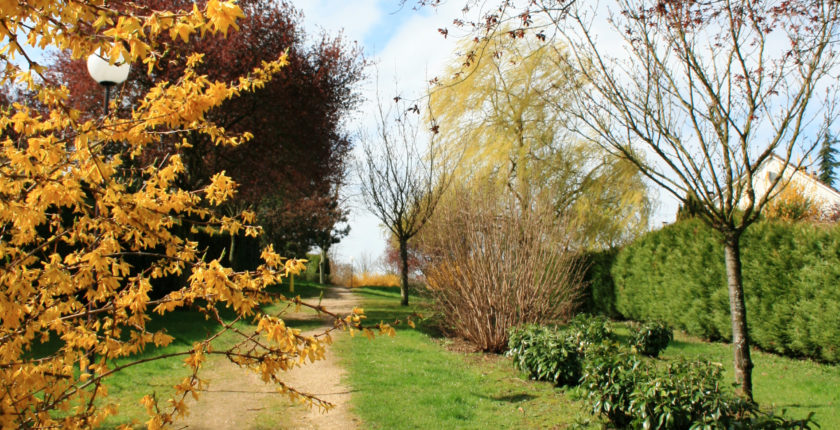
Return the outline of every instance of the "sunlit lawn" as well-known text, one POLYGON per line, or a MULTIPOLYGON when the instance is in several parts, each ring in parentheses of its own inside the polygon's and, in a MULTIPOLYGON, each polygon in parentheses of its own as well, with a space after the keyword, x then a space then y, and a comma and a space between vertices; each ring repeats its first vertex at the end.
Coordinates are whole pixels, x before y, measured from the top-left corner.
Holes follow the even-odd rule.
MULTIPOLYGON (((562 428, 578 419, 590 418, 580 403, 572 400, 563 391, 548 384, 529 381, 512 368, 510 360, 503 356, 453 352, 446 349, 446 341, 437 336, 434 330, 426 324, 419 324, 416 331, 401 323, 394 338, 379 337, 372 341, 361 337, 341 339, 336 345, 342 364, 347 367, 349 374, 347 382, 353 389, 352 408, 365 424, 365 428, 380 429, 474 429, 511 428, 515 429, 562 428)), ((370 321, 392 321, 426 310, 422 302, 407 308, 399 307, 399 289, 361 288, 356 291, 363 300, 364 309, 370 321)))
MULTIPOLYGON (((369 428, 394 429, 433 428, 562 428, 589 420, 594 421, 582 403, 573 399, 572 390, 554 388, 547 384, 525 380, 512 366, 511 361, 503 356, 452 352, 446 349, 447 342, 439 337, 429 325, 420 324, 416 331, 401 325, 396 338, 378 338, 372 342, 364 338, 344 339, 335 346, 349 371, 348 384, 354 388, 353 409, 369 428)), ((840 368, 781 357, 756 351, 752 354, 756 365, 754 371, 755 399, 765 408, 784 409, 791 417, 804 418, 812 410, 822 429, 840 429, 840 368)), ((709 360, 724 365, 726 381, 733 381, 731 348, 728 344, 706 343, 678 333, 676 339, 662 355, 663 362, 680 357, 709 360)), ((426 309, 422 302, 408 308, 399 307, 398 289, 362 288, 357 290, 370 321, 392 321, 426 309)), ((616 323, 618 337, 626 339, 629 332, 623 324, 616 323)))

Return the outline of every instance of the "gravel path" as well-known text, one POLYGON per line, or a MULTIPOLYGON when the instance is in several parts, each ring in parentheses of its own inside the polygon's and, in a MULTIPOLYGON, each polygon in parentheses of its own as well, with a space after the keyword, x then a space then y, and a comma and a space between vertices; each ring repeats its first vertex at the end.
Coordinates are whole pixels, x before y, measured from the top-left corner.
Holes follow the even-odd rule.
MULTIPOLYGON (((202 373, 202 378, 210 381, 208 389, 202 394, 199 402, 193 402, 190 406, 190 416, 177 422, 173 428, 185 428, 193 430, 290 428, 297 429, 355 429, 360 427, 360 421, 349 411, 349 401, 352 390, 341 382, 346 370, 339 366, 330 347, 325 359, 293 370, 284 375, 283 381, 300 391, 312 394, 335 405, 333 409, 325 413, 296 404, 292 404, 283 396, 276 393, 253 373, 240 369, 223 357, 214 357, 202 373)), ((326 292, 321 304, 328 310, 342 314, 350 313, 358 302, 347 287, 332 287, 326 292)), ((318 319, 318 315, 301 313, 287 315, 287 320, 318 319)), ((332 326, 332 322, 326 319, 324 327, 332 326)), ((313 330, 306 333, 314 333, 321 330, 313 330)))

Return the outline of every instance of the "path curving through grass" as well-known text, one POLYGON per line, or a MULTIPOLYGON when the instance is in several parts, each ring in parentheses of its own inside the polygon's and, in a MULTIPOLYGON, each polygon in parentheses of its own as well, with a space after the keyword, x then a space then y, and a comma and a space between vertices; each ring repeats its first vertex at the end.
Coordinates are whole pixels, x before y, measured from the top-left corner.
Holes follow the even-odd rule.
MULTIPOLYGON (((325 359, 296 368, 283 375, 283 382, 302 392, 312 394, 336 406, 325 412, 298 404, 292 404, 283 396, 278 394, 251 372, 240 368, 223 357, 210 362, 202 377, 211 381, 207 390, 202 393, 200 400, 190 405, 191 415, 175 424, 197 430, 291 428, 300 429, 354 429, 359 427, 359 420, 349 411, 349 401, 352 390, 341 382, 346 372, 339 364, 330 347, 325 359)), ((349 314, 358 302, 349 289, 342 287, 326 287, 320 304, 330 311, 341 314, 349 314)), ((289 327, 311 326, 319 320, 320 324, 303 332, 306 335, 316 334, 332 326, 332 319, 304 310, 284 315, 284 319, 289 327)), ((344 336, 343 332, 335 336, 344 336)))

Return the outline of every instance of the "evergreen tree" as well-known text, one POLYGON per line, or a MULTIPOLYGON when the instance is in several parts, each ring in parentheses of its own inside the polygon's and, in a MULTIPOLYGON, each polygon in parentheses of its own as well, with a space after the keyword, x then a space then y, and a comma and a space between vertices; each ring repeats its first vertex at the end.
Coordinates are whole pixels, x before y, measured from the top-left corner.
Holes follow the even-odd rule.
POLYGON ((819 158, 819 179, 827 185, 832 186, 835 179, 835 169, 840 163, 838 163, 837 158, 838 151, 835 147, 836 139, 827 132, 826 132, 818 154, 819 158))

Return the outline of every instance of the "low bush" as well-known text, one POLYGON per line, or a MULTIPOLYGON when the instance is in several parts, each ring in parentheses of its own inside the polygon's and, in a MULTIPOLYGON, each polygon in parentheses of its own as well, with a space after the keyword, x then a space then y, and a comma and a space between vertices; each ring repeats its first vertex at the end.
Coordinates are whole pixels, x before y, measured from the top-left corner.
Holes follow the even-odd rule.
POLYGON ((618 428, 639 428, 661 430, 704 429, 810 429, 813 422, 810 416, 804 420, 790 420, 783 417, 762 412, 753 404, 747 402, 725 390, 722 385, 722 375, 720 366, 704 361, 677 361, 660 368, 634 354, 618 349, 612 344, 590 348, 587 352, 581 379, 586 394, 585 398, 593 414, 603 416, 618 428))
POLYGON ((639 353, 651 357, 657 357, 661 351, 665 349, 673 338, 673 330, 665 324, 661 322, 647 322, 632 328, 631 346, 639 353))
POLYGON ((590 406, 592 414, 604 416, 614 425, 620 428, 626 427, 633 421, 632 400, 632 395, 637 384, 637 380, 649 371, 648 365, 635 355, 618 349, 615 345, 603 344, 590 349, 587 354, 585 364, 583 368, 581 382, 586 393, 585 399, 590 406))
POLYGON ((581 376, 582 363, 588 348, 594 345, 599 345, 612 336, 607 320, 603 317, 586 315, 578 315, 563 327, 546 327, 532 324, 511 329, 508 344, 508 355, 512 357, 516 368, 528 372, 532 379, 548 381, 560 386, 562 385, 573 386, 578 384, 581 376))
POLYGON ((747 403, 723 390, 721 386, 721 368, 708 362, 698 361, 692 362, 678 361, 670 364, 660 371, 650 368, 639 380, 631 395, 631 407, 634 426, 647 429, 661 429, 714 428, 728 429, 750 409, 747 403))
POLYGON ((604 317, 599 315, 579 314, 570 320, 563 328, 563 332, 569 342, 577 346, 579 352, 584 352, 589 346, 600 344, 607 340, 612 338, 612 332, 608 320, 604 317))
POLYGON ((508 355, 512 357, 516 368, 528 373, 532 379, 552 382, 556 385, 577 385, 581 375, 581 368, 582 356, 579 350, 579 345, 572 341, 567 332, 553 328, 534 325, 528 325, 523 327, 511 329, 508 355))
POLYGON ((563 327, 530 325, 515 328, 510 331, 508 355, 512 357, 515 367, 528 373, 531 378, 551 382, 559 386, 582 385, 583 397, 593 414, 604 417, 616 428, 637 428, 665 430, 700 429, 809 429, 814 423, 810 417, 804 420, 789 420, 784 417, 760 411, 756 406, 730 393, 722 382, 722 369, 720 365, 704 361, 687 361, 682 359, 662 365, 640 356, 636 352, 648 352, 655 356, 665 347, 672 337, 672 330, 660 323, 649 323, 638 328, 633 338, 635 349, 614 341, 608 322, 603 318, 583 315, 575 318, 563 327))

